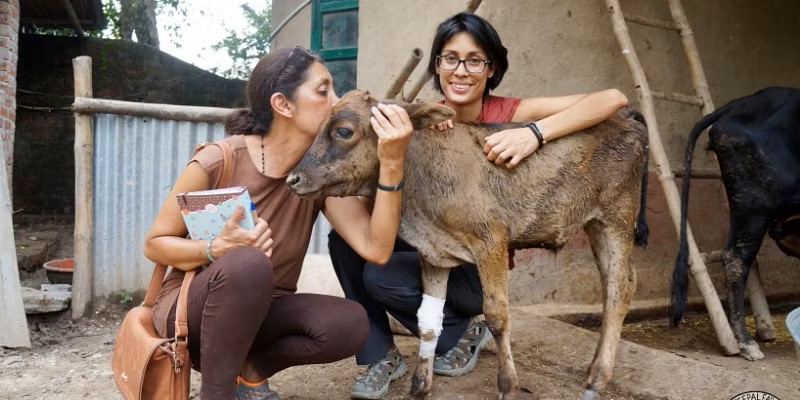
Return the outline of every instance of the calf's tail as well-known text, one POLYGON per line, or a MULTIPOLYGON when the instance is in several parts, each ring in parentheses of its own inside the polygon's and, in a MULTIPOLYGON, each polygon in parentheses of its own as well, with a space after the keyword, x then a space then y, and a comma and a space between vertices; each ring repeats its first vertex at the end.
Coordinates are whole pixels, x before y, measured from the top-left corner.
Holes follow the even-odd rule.
POLYGON ((707 115, 697 122, 689 134, 685 151, 684 166, 684 172, 682 182, 680 227, 679 238, 679 251, 674 266, 671 282, 671 297, 668 311, 670 318, 670 326, 677 327, 683 317, 687 302, 689 257, 687 234, 687 220, 688 200, 693 152, 697 139, 704 130, 714 123, 730 109, 730 104, 712 113, 707 115))
MULTIPOLYGON (((648 173, 649 151, 649 146, 645 146, 643 158, 643 170, 641 186, 640 205, 634 231, 634 245, 641 247, 646 247, 648 243, 649 228, 646 222, 646 205, 647 195, 648 173)), ((643 115, 637 111, 629 108, 627 110, 627 116, 641 123, 644 126, 645 136, 647 124, 643 115)))
POLYGON ((648 166, 649 156, 647 148, 644 154, 644 162, 641 186, 640 205, 635 227, 634 238, 634 245, 645 248, 647 246, 648 242, 649 229, 646 222, 646 203, 647 195, 648 173, 648 166))

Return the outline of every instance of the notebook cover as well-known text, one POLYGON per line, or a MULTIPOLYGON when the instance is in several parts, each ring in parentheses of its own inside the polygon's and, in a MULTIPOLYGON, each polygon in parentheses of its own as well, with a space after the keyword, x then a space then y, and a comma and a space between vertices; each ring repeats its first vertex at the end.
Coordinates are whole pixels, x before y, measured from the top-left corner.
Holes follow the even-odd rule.
POLYGON ((219 235, 223 227, 233 213, 237 204, 241 204, 245 210, 244 217, 239 225, 245 229, 252 229, 255 224, 251 211, 251 199, 246 187, 242 186, 181 193, 177 195, 178 205, 191 238, 197 240, 209 240, 219 235))

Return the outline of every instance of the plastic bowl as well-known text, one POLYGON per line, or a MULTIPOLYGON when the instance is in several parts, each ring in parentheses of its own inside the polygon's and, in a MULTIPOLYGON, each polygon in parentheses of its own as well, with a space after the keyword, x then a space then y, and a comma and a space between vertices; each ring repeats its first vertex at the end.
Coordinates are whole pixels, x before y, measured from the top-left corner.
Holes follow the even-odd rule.
POLYGON ((74 267, 74 258, 65 258, 63 259, 57 259, 48 261, 43 264, 47 276, 49 281, 54 284, 72 284, 72 278, 74 267))
POLYGON ((800 306, 792 311, 787 315, 786 322, 787 327, 789 332, 793 339, 796 352, 799 358, 800 356, 800 306))

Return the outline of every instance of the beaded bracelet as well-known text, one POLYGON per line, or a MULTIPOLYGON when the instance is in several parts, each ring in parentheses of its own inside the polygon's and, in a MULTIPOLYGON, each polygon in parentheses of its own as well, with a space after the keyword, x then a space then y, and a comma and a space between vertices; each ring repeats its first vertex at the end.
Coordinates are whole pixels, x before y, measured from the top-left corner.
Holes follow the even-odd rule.
POLYGON ((216 260, 212 257, 211 252, 211 247, 212 243, 215 238, 211 238, 213 239, 207 241, 205 248, 206 256, 210 263, 214 263, 216 260))

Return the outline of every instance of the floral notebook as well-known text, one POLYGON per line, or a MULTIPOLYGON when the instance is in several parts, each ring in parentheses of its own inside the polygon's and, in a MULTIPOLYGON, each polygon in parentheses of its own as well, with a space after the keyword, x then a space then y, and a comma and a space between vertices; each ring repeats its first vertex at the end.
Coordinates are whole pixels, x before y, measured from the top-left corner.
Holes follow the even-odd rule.
POLYGON ((249 193, 244 185, 234 187, 181 193, 177 195, 177 201, 191 238, 197 240, 209 240, 219 235, 223 227, 233 213, 238 203, 244 207, 244 217, 240 223, 241 228, 250 229, 256 225, 251 210, 252 205, 249 193))

